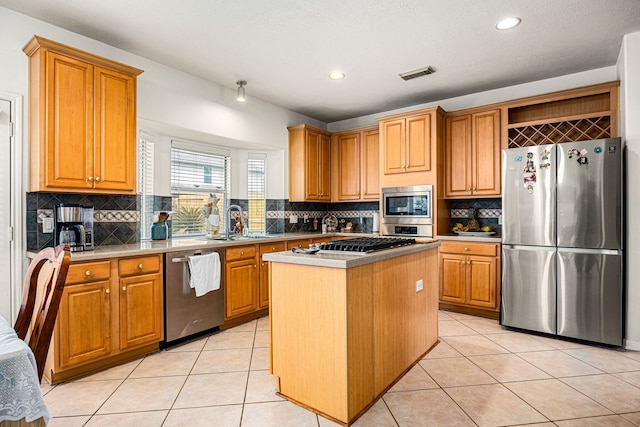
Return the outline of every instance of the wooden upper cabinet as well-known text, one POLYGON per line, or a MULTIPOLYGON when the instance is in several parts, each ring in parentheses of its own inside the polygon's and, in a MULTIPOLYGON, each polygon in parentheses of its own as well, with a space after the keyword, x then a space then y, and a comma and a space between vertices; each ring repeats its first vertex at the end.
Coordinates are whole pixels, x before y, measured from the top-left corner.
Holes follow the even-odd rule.
POLYGON ((333 186, 332 192, 334 201, 378 200, 380 195, 379 174, 379 129, 375 127, 337 133, 332 136, 332 150, 333 154, 332 163, 333 174, 332 178, 333 186))
POLYGON ((30 78, 30 125, 31 191, 91 192, 96 193, 136 193, 136 77, 143 71, 138 69, 87 53, 35 35, 23 50, 29 56, 30 78))
POLYGON ((380 164, 379 131, 377 128, 374 130, 364 131, 362 134, 362 144, 361 183, 361 198, 365 200, 378 200, 380 196, 380 185, 379 174, 380 164))
POLYGON ((383 120, 380 123, 383 152, 382 151, 384 170, 384 174, 391 174, 424 171, 430 171, 432 167, 431 160, 431 129, 432 117, 431 113, 410 116, 383 120))
POLYGON ((331 201, 331 142, 330 133, 307 125, 289 127, 289 201, 331 201))
POLYGON ((445 197, 452 198, 495 196, 501 196, 501 185, 500 180, 501 172, 500 109, 470 114, 449 116, 445 120, 445 197))

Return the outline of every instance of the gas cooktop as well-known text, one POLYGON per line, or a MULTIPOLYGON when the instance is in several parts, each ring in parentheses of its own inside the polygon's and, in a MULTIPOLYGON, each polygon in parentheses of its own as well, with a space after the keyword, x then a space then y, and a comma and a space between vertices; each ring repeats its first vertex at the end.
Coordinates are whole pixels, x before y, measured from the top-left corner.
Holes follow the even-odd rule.
POLYGON ((344 252, 367 253, 375 251, 393 248, 401 246, 411 245, 416 243, 415 239, 411 238, 385 237, 361 237, 343 240, 336 240, 325 243, 319 245, 318 249, 322 252, 344 252))

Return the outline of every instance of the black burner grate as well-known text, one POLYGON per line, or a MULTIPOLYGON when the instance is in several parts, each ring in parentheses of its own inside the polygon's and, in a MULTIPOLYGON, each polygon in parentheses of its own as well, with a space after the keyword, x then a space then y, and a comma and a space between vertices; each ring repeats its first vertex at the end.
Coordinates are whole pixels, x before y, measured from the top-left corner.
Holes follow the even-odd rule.
POLYGON ((415 244, 416 243, 415 239, 411 238, 383 237, 361 237, 345 240, 336 240, 321 244, 318 248, 322 251, 333 251, 356 252, 365 253, 402 246, 415 244))

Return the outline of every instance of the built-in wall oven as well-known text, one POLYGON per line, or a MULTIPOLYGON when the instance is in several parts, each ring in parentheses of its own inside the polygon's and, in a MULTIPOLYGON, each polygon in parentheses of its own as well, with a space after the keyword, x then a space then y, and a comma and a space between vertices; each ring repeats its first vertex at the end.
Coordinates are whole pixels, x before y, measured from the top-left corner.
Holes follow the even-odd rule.
POLYGON ((433 237, 432 194, 433 189, 431 185, 423 185, 419 186, 391 187, 382 188, 382 212, 381 231, 382 235, 399 236, 424 237, 433 237))

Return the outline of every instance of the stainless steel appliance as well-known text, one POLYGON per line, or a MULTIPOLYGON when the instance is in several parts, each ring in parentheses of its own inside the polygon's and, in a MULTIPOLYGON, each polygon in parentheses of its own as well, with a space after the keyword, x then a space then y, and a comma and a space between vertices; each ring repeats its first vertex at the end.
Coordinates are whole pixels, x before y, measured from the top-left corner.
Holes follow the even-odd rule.
POLYGON ((219 248, 165 253, 164 262, 165 328, 165 344, 217 327, 224 322, 224 249, 219 248), (190 288, 189 281, 190 274, 188 265, 189 257, 209 254, 213 252, 218 252, 221 261, 220 289, 206 293, 206 294, 196 298, 194 289, 190 288))
POLYGON ((421 186, 391 187, 382 188, 382 217, 381 234, 387 236, 433 237, 432 200, 432 185, 423 185, 421 186))
POLYGON ((74 252, 93 249, 93 207, 87 207, 76 204, 59 204, 54 206, 54 246, 63 243, 69 244, 70 250, 74 252), (87 236, 87 229, 89 229, 89 233, 87 236))
POLYGON ((567 143, 503 150, 502 273, 501 324, 509 326, 613 345, 623 345, 623 303, 622 188, 622 149, 620 137, 600 140, 567 143))

